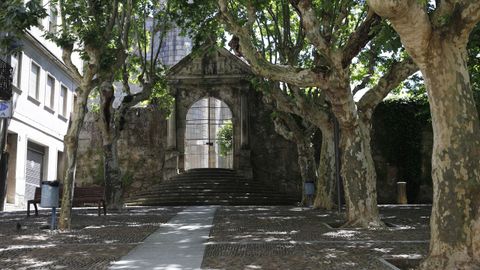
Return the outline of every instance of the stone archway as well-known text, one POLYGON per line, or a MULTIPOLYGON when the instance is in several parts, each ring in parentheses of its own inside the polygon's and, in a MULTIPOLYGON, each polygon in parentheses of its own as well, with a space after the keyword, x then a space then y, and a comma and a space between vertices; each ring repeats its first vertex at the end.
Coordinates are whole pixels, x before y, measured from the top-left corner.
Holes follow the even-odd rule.
POLYGON ((233 158, 235 151, 233 144, 234 139, 233 134, 232 112, 226 103, 218 99, 210 97, 205 97, 195 102, 189 109, 186 116, 185 144, 185 170, 197 168, 218 168, 233 169, 233 158))
POLYGON ((232 163, 232 168, 242 175, 248 178, 252 178, 252 171, 250 157, 249 134, 249 122, 248 99, 251 88, 250 79, 252 74, 249 67, 238 58, 223 48, 218 48, 206 46, 198 52, 187 56, 176 65, 171 68, 167 76, 169 89, 175 98, 174 109, 168 121, 168 129, 167 150, 165 155, 164 178, 168 179, 177 174, 185 171, 185 158, 186 150, 185 139, 188 111, 193 104, 199 100, 206 97, 215 98, 224 102, 230 108, 232 116, 232 123, 234 127, 233 142, 234 153, 232 163))

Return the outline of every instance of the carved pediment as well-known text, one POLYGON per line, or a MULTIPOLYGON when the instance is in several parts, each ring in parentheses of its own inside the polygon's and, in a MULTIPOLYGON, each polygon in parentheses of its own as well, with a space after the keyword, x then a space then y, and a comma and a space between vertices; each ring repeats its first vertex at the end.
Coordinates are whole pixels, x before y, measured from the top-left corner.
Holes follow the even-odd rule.
POLYGON ((249 66, 237 57, 223 48, 217 48, 212 50, 212 48, 207 48, 199 53, 188 55, 177 64, 170 69, 168 77, 172 78, 185 77, 206 77, 204 76, 213 77, 230 76, 235 75, 239 76, 252 74, 251 73, 249 66))

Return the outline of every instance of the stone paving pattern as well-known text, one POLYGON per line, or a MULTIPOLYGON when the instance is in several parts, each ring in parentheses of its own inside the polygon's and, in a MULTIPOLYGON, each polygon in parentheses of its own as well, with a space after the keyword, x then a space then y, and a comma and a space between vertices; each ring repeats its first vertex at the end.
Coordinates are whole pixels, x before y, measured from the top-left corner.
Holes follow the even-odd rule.
POLYGON ((392 227, 380 230, 375 230, 344 228, 332 228, 329 224, 341 224, 343 216, 334 211, 317 210, 295 207, 282 207, 222 207, 217 211, 204 257, 202 268, 211 269, 388 269, 378 258, 393 258, 401 259, 406 257, 415 258, 425 256, 428 250, 430 207, 422 206, 386 206, 380 208, 382 219, 392 227))
MULTIPOLYGON (((218 209, 214 218, 214 225, 210 233, 202 265, 204 269, 387 269, 377 258, 386 257, 400 260, 406 257, 416 258, 424 256, 428 250, 430 206, 387 206, 379 207, 383 221, 397 226, 379 230, 343 228, 332 228, 329 224, 341 224, 343 216, 334 211, 315 210, 307 208, 280 206, 225 206, 218 209)), ((24 211, 0 213, 0 269, 106 269, 111 262, 117 260, 143 241, 148 236, 184 208, 180 207, 136 207, 127 209, 121 213, 111 213, 106 216, 96 216, 96 209, 74 209, 73 228, 69 233, 39 229, 49 221, 49 214, 45 211, 40 211, 40 216, 27 218, 24 211), (17 232, 17 222, 23 227, 17 232)))
POLYGON ((166 222, 178 213, 184 207, 136 207, 129 208, 122 212, 113 212, 105 216, 97 216, 97 209, 74 208, 72 219, 72 230, 68 232, 52 231, 39 228, 51 221, 49 212, 41 211, 38 217, 32 216, 27 219, 25 211, 0 213, 0 269, 107 269, 109 264, 127 253, 149 235, 159 228, 161 224, 166 222), (17 222, 22 227, 17 231, 17 222))

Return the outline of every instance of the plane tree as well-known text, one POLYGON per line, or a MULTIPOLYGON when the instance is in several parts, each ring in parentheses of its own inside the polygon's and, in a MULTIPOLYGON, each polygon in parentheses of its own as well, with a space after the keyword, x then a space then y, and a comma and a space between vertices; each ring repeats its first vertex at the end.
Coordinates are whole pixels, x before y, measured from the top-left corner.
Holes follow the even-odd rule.
MULTIPOLYGON (((480 189, 480 126, 479 117, 474 100, 468 67, 467 46, 470 35, 480 20, 480 1, 427 1, 407 0, 403 1, 383 0, 367 0, 368 4, 377 13, 388 20, 399 35, 404 46, 411 57, 418 66, 424 78, 431 112, 434 137, 432 160, 433 200, 431 219, 431 237, 429 255, 419 268, 424 269, 478 269, 480 262, 480 203, 478 196, 480 189)), ((478 40, 471 40, 472 43, 478 44, 478 40)))
POLYGON ((383 225, 379 218, 376 197, 376 175, 370 148, 370 121, 373 110, 394 87, 418 69, 410 58, 404 56, 399 42, 390 42, 395 39, 394 31, 383 31, 386 25, 382 23, 380 18, 367 8, 362 1, 255 1, 251 0, 239 1, 218 0, 216 6, 210 1, 194 1, 190 4, 184 1, 176 1, 186 29, 197 36, 210 32, 219 20, 224 28, 237 39, 235 46, 240 56, 246 59, 256 74, 269 81, 286 83, 290 90, 286 91, 271 91, 276 101, 281 97, 306 119, 320 116, 318 105, 304 98, 309 89, 323 92, 328 108, 339 121, 341 132, 342 171, 347 207, 347 226, 379 227, 383 225), (370 50, 370 55, 377 56, 383 52, 383 57, 370 57, 362 72, 358 72, 359 61, 370 50), (367 88, 366 93, 357 101, 353 97, 361 88, 367 88), (282 52, 297 52, 294 57, 282 56, 282 52), (354 89, 352 85, 357 81, 358 85, 354 89), (300 104, 311 106, 298 106, 300 104))
POLYGON ((126 121, 126 114, 130 108, 142 102, 147 102, 151 101, 162 108, 167 108, 171 99, 166 90, 165 80, 165 68, 161 62, 160 55, 165 36, 170 26, 166 13, 169 12, 168 5, 158 1, 143 0, 134 2, 133 11, 135 18, 130 24, 124 46, 128 53, 127 57, 118 69, 109 69, 99 77, 100 85, 98 89, 100 99, 99 118, 98 125, 102 136, 104 168, 104 176, 107 206, 111 209, 121 209, 123 205, 122 197, 124 189, 122 180, 124 173, 119 164, 118 141, 126 121), (114 90, 117 89, 117 96, 114 90))
MULTIPOLYGON (((399 47, 381 47, 382 42, 396 37, 382 34, 384 27, 380 18, 365 6, 362 1, 337 1, 333 2, 307 1, 290 1, 289 5, 293 8, 287 19, 298 21, 298 25, 305 34, 307 42, 299 56, 311 61, 274 63, 262 55, 260 43, 262 43, 261 33, 255 30, 262 20, 264 14, 275 13, 274 7, 283 4, 289 4, 284 1, 236 1, 218 0, 219 17, 228 31, 238 37, 241 54, 249 63, 256 74, 273 81, 280 81, 301 89, 313 88, 323 92, 333 114, 338 120, 341 132, 342 172, 347 210, 347 226, 379 227, 384 225, 379 219, 376 196, 376 176, 370 146, 371 118, 374 109, 392 89, 418 69, 412 60, 404 55, 399 47), (358 89, 353 89, 356 63, 369 50, 374 51, 372 59, 365 70, 372 71, 360 77, 358 89), (367 90, 357 101, 353 97, 362 85, 367 90), (377 65, 378 59, 386 59, 381 63, 382 71, 377 65), (382 50, 389 51, 382 57, 377 56, 382 50)), ((318 110, 306 110, 308 114, 316 115, 318 110)), ((285 33, 292 34, 288 28, 285 33)), ((287 42, 285 46, 293 46, 287 42)), ((298 102, 295 95, 294 100, 298 102)))
POLYGON ((66 162, 66 172, 63 181, 63 194, 59 222, 59 229, 68 230, 71 226, 71 212, 79 136, 87 110, 87 104, 89 96, 93 89, 105 86, 100 79, 110 73, 121 68, 127 56, 128 35, 132 16, 133 5, 132 0, 93 1, 56 0, 50 3, 59 6, 61 22, 58 32, 48 34, 47 37, 55 42, 62 50, 62 57, 65 64, 79 84, 75 90, 76 97, 73 111, 70 118, 70 122, 64 139, 66 162), (74 63, 74 52, 78 52, 83 61, 83 65, 79 69, 74 63))

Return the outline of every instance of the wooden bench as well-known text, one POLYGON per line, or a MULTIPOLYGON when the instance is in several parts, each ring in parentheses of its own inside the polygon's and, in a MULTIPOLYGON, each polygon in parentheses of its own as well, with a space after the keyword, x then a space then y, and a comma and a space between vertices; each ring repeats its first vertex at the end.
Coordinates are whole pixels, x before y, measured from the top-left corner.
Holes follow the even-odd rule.
MULTIPOLYGON (((98 207, 98 215, 101 216, 101 209, 103 206, 103 212, 105 216, 107 213, 106 204, 104 198, 104 187, 98 186, 92 187, 74 187, 74 193, 72 207, 84 206, 86 204, 96 204, 98 207)), ((33 204, 35 211, 35 215, 38 216, 38 209, 37 204, 39 204, 41 200, 41 187, 36 187, 35 192, 34 199, 27 201, 27 216, 30 216, 30 205, 33 204)), ((60 186, 59 191, 59 206, 62 199, 63 192, 63 188, 64 187, 60 186)))

